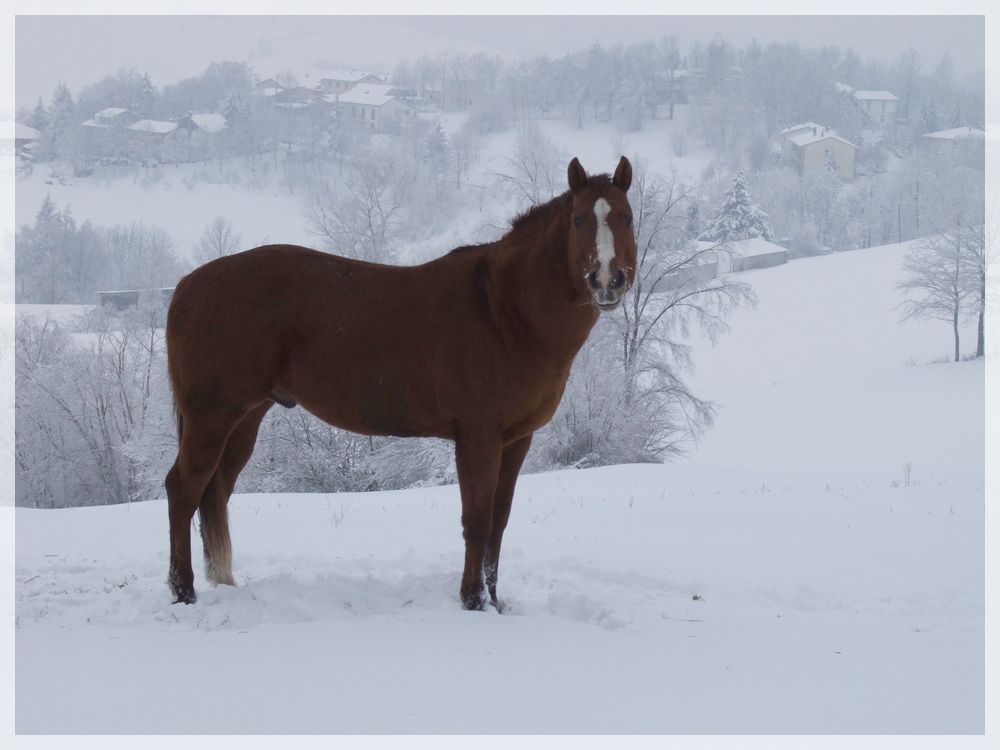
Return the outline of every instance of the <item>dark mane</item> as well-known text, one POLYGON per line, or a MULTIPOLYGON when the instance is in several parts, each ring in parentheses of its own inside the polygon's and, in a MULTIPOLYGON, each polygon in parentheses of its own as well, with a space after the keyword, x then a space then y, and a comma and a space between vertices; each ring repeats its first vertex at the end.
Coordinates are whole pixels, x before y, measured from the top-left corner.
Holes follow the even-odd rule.
POLYGON ((567 204, 572 202, 571 192, 567 191, 545 203, 533 205, 512 219, 510 232, 517 232, 538 223, 547 222, 552 215, 564 210, 567 204))
MULTIPOLYGON (((522 231, 548 221, 555 214, 566 209, 572 202, 572 192, 568 190, 544 203, 533 205, 514 217, 511 221, 510 229, 504 236, 522 231)), ((588 176, 588 182, 600 194, 604 189, 612 184, 612 179, 607 173, 588 176)), ((461 246, 451 250, 448 255, 480 249, 492 243, 484 243, 482 244, 461 246)))

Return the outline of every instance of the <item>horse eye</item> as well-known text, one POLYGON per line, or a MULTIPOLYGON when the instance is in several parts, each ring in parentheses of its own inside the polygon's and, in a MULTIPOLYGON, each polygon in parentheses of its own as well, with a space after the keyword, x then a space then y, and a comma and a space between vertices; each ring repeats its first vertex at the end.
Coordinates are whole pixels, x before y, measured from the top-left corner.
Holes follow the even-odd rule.
POLYGON ((630 227, 633 223, 633 219, 632 216, 626 216, 624 220, 626 226, 630 227))
POLYGON ((578 216, 573 216, 572 221, 574 227, 579 228, 582 226, 582 217, 578 216))

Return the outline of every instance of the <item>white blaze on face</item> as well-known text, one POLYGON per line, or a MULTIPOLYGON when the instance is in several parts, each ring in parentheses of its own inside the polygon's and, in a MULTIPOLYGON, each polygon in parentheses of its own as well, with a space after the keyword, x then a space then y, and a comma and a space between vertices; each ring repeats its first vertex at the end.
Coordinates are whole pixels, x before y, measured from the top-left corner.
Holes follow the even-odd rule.
POLYGON ((609 203, 603 198, 598 198, 594 206, 594 210, 597 221, 596 248, 600 268, 597 278, 606 289, 610 280, 610 263, 615 254, 613 234, 607 222, 607 217, 611 209, 609 203))

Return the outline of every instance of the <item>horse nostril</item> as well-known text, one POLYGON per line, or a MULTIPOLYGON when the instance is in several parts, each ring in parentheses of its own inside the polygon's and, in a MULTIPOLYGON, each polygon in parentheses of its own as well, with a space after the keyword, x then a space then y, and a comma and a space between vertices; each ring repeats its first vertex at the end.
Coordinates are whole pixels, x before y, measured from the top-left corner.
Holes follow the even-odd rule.
POLYGON ((615 276, 612 280, 610 284, 610 288, 615 289, 621 288, 625 285, 626 281, 626 275, 623 270, 619 270, 615 276))
POLYGON ((593 289, 597 290, 602 287, 597 279, 597 275, 596 271, 593 271, 588 274, 586 278, 588 283, 593 289))

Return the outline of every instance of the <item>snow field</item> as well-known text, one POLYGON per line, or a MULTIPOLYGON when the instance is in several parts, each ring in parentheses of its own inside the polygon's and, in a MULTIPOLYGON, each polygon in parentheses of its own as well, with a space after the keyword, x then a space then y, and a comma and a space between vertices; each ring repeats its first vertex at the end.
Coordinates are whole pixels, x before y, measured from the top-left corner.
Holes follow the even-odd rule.
MULTIPOLYGON (((172 605, 165 581, 168 549, 166 503, 53 511, 16 509, 16 732, 21 733, 360 733, 974 734, 984 732, 984 362, 930 363, 951 351, 951 331, 943 322, 897 324, 902 245, 799 261, 742 275, 758 294, 758 309, 741 311, 715 346, 694 336, 692 390, 720 405, 716 423, 692 455, 665 466, 626 466, 521 477, 501 558, 499 590, 505 614, 463 612, 457 597, 463 555, 457 487, 352 495, 240 495, 231 502, 236 588, 208 586, 195 540, 196 605, 172 605)), ((225 214, 246 237, 307 243, 298 198, 278 191, 253 203, 244 189, 200 184, 188 192, 179 182, 142 191, 123 185, 45 186, 39 171, 18 186, 18 223, 31 220, 47 190, 81 222, 155 221, 168 228, 183 254, 215 215, 225 214)), ((542 126, 594 171, 613 167, 611 137, 549 121, 542 126)), ((660 168, 670 159, 664 126, 653 123, 630 144, 660 168)), ((462 243, 479 218, 462 214, 449 234, 462 243)), ((499 137, 484 152, 481 169, 506 152, 499 137)), ((963 352, 973 346, 973 325, 964 326, 963 352)))

